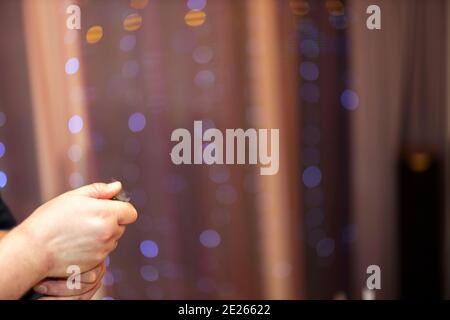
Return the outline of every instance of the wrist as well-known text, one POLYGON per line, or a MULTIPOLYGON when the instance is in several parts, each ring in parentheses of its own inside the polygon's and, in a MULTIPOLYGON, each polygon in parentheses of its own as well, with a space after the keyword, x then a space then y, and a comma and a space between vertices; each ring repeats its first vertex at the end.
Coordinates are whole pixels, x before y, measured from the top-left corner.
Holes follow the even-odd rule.
POLYGON ((33 271, 38 281, 47 277, 51 268, 51 262, 50 255, 46 247, 46 244, 31 230, 25 225, 20 225, 8 233, 7 237, 13 243, 17 253, 21 255, 21 258, 24 264, 33 271))

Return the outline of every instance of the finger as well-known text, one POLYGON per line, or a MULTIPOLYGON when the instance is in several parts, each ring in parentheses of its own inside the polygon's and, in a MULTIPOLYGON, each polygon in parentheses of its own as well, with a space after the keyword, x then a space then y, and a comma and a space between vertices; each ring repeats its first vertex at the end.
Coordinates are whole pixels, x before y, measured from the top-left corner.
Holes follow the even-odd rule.
POLYGON ((126 229, 126 227, 122 225, 119 225, 118 229, 117 227, 117 230, 114 235, 114 239, 118 240, 119 239, 121 238, 124 233, 126 229))
POLYGON ((92 289, 84 293, 79 295, 69 296, 45 296, 38 299, 39 300, 90 300, 95 294, 101 286, 101 282, 99 281, 92 289))
POLYGON ((138 214, 135 208, 130 203, 115 201, 105 201, 105 205, 108 206, 108 210, 115 216, 119 225, 125 225, 133 223, 137 220, 138 214))
POLYGON ((102 266, 99 270, 95 269, 86 273, 86 274, 91 273, 88 277, 92 277, 93 272, 97 273, 95 281, 91 283, 87 283, 81 282, 80 285, 81 285, 79 289, 75 289, 67 287, 67 279, 44 280, 33 288, 36 293, 43 294, 49 296, 61 297, 68 296, 75 296, 83 294, 89 291, 94 287, 100 282, 106 270, 106 267, 102 266))
POLYGON ((88 185, 82 187, 68 192, 68 194, 74 195, 78 195, 90 197, 98 199, 111 199, 122 190, 122 184, 118 181, 111 183, 107 184, 103 183, 95 183, 88 185))
POLYGON ((106 267, 104 263, 102 263, 90 271, 85 272, 80 275, 82 284, 83 283, 92 283, 90 284, 97 282, 97 280, 103 276, 106 270, 106 267))

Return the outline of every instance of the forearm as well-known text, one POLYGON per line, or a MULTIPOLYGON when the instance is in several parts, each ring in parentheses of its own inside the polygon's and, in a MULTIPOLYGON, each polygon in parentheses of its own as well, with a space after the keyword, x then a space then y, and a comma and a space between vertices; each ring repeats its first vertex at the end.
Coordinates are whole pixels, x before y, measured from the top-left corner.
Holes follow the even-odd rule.
POLYGON ((45 257, 39 252, 43 252, 34 246, 36 246, 32 239, 27 238, 27 236, 21 229, 14 229, 3 236, 0 242, 0 299, 17 299, 22 296, 39 281, 46 277, 46 264, 45 257))

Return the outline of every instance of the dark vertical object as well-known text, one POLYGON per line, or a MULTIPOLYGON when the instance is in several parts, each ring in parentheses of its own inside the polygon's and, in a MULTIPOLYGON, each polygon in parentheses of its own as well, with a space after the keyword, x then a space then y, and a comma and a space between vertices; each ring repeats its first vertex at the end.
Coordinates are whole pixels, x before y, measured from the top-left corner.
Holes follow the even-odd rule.
POLYGON ((324 220, 320 225, 309 225, 306 220, 305 241, 308 246, 306 251, 307 269, 307 297, 313 299, 334 298, 337 293, 349 294, 350 288, 350 265, 351 229, 349 214, 349 183, 350 179, 349 146, 349 112, 340 105, 340 98, 343 91, 348 88, 348 60, 346 23, 348 18, 345 13, 344 7, 340 9, 327 7, 326 1, 309 1, 310 11, 299 19, 298 30, 300 62, 311 62, 317 65, 320 74, 316 80, 312 81, 300 78, 301 116, 300 129, 303 136, 302 155, 307 150, 318 150, 319 160, 313 163, 302 161, 299 167, 304 170, 311 165, 317 166, 322 174, 320 185, 313 188, 303 187, 304 210, 307 221, 317 211, 323 212, 324 220), (305 54, 301 47, 304 40, 316 42, 320 50, 316 57, 305 54), (325 238, 333 239, 334 249, 330 254, 321 254, 318 249, 318 245, 325 238), (320 98, 312 99, 303 97, 308 87, 312 85, 318 88, 320 98), (317 143, 311 143, 305 140, 305 132, 311 128, 318 131, 317 143))
POLYGON ((443 168, 438 158, 432 152, 424 151, 407 151, 401 158, 399 171, 400 241, 400 294, 402 299, 415 299, 422 298, 437 299, 442 298, 443 289, 442 264, 443 188, 443 168))

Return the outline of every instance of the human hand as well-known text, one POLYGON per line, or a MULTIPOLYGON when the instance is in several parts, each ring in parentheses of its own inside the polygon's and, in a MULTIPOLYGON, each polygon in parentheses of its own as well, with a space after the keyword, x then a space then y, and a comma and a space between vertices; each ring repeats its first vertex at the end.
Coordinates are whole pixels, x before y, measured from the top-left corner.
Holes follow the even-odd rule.
POLYGON ((137 219, 137 212, 131 204, 118 201, 109 200, 121 191, 122 186, 119 181, 110 184, 96 183, 63 194, 39 207, 32 215, 16 228, 16 232, 20 232, 24 237, 29 240, 40 260, 40 264, 44 266, 42 279, 49 277, 63 278, 67 276, 66 269, 72 265, 76 265, 83 272, 93 269, 103 261, 108 254, 116 248, 118 240, 125 231, 125 225, 132 223, 137 219))
POLYGON ((39 283, 33 288, 36 293, 45 295, 37 300, 87 300, 91 299, 101 286, 101 281, 106 271, 105 263, 101 263, 100 265, 91 270, 80 275, 81 287, 80 289, 69 289, 67 285, 67 279, 45 279, 39 283))

